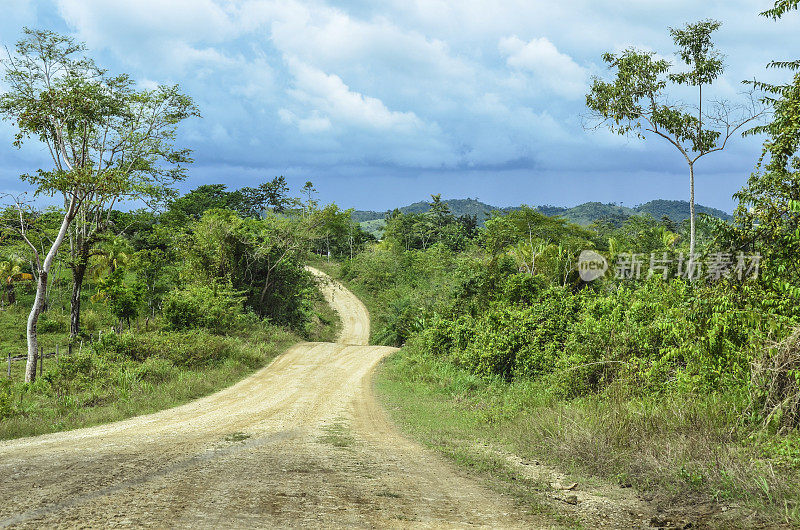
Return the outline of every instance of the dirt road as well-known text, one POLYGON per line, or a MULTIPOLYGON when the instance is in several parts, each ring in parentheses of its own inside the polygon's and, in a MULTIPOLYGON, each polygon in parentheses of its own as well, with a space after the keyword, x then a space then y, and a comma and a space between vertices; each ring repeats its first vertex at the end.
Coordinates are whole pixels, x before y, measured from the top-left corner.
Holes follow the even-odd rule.
POLYGON ((180 407, 103 426, 0 443, 0 527, 114 527, 123 526, 186 527, 448 527, 487 526, 498 528, 543 526, 543 521, 529 518, 513 501, 490 491, 443 460, 397 434, 372 395, 371 375, 378 362, 394 349, 368 345, 369 315, 360 300, 334 282, 326 281, 322 290, 341 316, 344 326, 338 343, 304 343, 294 346, 265 368, 228 389, 180 407))

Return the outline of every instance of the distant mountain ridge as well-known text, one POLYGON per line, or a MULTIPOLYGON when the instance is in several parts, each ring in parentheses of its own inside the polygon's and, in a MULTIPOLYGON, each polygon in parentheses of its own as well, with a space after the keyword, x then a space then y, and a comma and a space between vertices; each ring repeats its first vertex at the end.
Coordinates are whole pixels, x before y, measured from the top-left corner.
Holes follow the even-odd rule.
MULTIPOLYGON (((631 208, 610 203, 588 202, 570 208, 548 205, 535 206, 535 209, 548 216, 560 216, 576 224, 587 225, 597 220, 606 220, 618 225, 630 216, 648 214, 656 219, 660 219, 665 216, 677 224, 689 217, 689 201, 665 200, 658 199, 631 208)), ((509 212, 519 207, 496 207, 471 198, 465 199, 447 199, 442 201, 448 204, 454 215, 476 215, 479 224, 483 224, 492 211, 509 212)), ((353 211, 353 219, 365 224, 365 228, 373 231, 382 227, 386 212, 370 211, 353 211)), ((703 213, 725 220, 729 220, 733 217, 727 212, 714 208, 696 204, 696 213, 703 213)), ((420 201, 397 209, 404 213, 423 213, 430 209, 431 203, 426 201, 420 201)))

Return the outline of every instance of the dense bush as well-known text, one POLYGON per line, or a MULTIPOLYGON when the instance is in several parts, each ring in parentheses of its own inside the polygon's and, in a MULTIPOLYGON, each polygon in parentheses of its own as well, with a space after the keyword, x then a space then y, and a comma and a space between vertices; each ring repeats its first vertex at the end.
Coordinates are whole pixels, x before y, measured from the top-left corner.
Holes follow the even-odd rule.
POLYGON ((235 328, 238 320, 243 315, 243 305, 244 297, 232 290, 196 284, 191 284, 183 288, 171 292, 164 298, 163 315, 171 330, 182 330, 200 328, 221 332, 235 328))
POLYGON ((137 381, 160 383, 170 380, 181 370, 198 370, 233 359, 248 368, 257 368, 261 358, 253 347, 236 338, 216 335, 206 330, 193 330, 180 332, 135 334, 130 332, 120 333, 108 333, 88 347, 71 355, 63 355, 49 366, 42 380, 44 386, 40 391, 58 396, 66 396, 88 391, 94 395, 102 395, 107 389, 118 388, 137 381))
POLYGON ((136 335, 129 333, 117 334, 109 333, 93 345, 93 350, 99 357, 114 362, 134 361, 140 364, 152 359, 165 359, 175 366, 190 368, 197 368, 221 362, 237 353, 238 349, 235 339, 213 334, 206 330, 198 329, 186 331, 165 333, 153 333, 136 335))
MULTIPOLYGON (((575 318, 577 307, 575 296, 563 288, 554 287, 542 291, 532 305, 513 305, 498 303, 474 322, 473 340, 468 343, 465 349, 456 351, 455 357, 459 363, 480 374, 487 375, 500 375, 507 378, 514 376, 528 376, 533 377, 549 372, 555 364, 561 354, 571 326, 575 318)), ((463 342, 466 334, 456 326, 450 328, 458 334, 456 343, 463 342)))
POLYGON ((709 392, 743 388, 748 384, 752 358, 766 340, 782 338, 791 327, 791 320, 773 315, 757 286, 724 280, 714 283, 676 279, 666 281, 658 276, 640 280, 559 286, 549 274, 518 273, 514 258, 503 252, 490 258, 478 250, 455 253, 440 244, 424 250, 401 250, 377 246, 342 265, 343 276, 376 300, 379 309, 372 314, 376 340, 398 346, 419 334, 421 347, 431 355, 449 360, 478 375, 507 378, 545 378, 550 387, 564 396, 575 397, 601 392, 617 380, 626 384, 636 393, 685 392, 709 392))

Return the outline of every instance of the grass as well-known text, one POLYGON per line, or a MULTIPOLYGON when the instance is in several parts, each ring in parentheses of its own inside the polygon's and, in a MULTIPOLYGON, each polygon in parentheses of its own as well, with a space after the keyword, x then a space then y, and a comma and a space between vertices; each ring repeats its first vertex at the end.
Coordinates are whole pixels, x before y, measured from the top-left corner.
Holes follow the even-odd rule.
POLYGON ((701 511, 717 502, 741 513, 740 525, 800 526, 800 466, 795 456, 800 455, 800 435, 782 439, 783 458, 774 446, 776 437, 755 435, 744 427, 737 428, 741 404, 734 399, 717 396, 666 396, 659 399, 637 397, 620 387, 601 397, 565 402, 553 398, 547 390, 530 381, 510 382, 484 380, 449 363, 429 358, 410 345, 384 362, 375 383, 381 400, 403 428, 422 443, 445 454, 463 466, 502 477, 509 472, 499 459, 471 450, 477 444, 488 444, 530 460, 540 459, 578 477, 596 477, 633 487, 655 502, 693 516, 702 514, 707 525, 731 526, 731 519, 717 521, 701 511))
POLYGON ((323 428, 324 434, 319 439, 320 442, 328 444, 338 448, 348 448, 355 444, 355 440, 351 434, 348 426, 341 422, 336 422, 323 428))
MULTIPOLYGON (((167 363, 164 373, 142 370, 143 363, 110 363, 107 373, 93 379, 91 383, 67 393, 60 393, 48 384, 43 378, 32 384, 17 383, 12 386, 14 413, 0 421, 0 439, 10 439, 91 426, 120 420, 130 417, 150 413, 180 405, 230 386, 266 364, 290 345, 298 341, 298 337, 280 328, 273 328, 247 338, 235 337, 221 338, 223 344, 231 348, 232 354, 220 362, 198 367, 182 367, 167 363)), ((13 381, 19 381, 23 378, 24 362, 13 363, 13 381)), ((49 358, 45 362, 45 375, 55 372, 55 361, 49 358)), ((82 354, 75 353, 74 357, 80 358, 82 354)))

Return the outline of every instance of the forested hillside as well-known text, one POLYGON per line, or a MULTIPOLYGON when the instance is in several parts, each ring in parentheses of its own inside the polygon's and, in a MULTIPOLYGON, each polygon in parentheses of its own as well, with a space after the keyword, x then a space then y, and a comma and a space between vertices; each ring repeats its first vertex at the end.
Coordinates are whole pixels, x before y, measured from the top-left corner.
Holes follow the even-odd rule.
MULTIPOLYGON (((562 207, 547 205, 536 206, 534 209, 548 216, 558 216, 578 225, 588 225, 596 221, 606 221, 618 226, 631 216, 647 214, 657 219, 668 218, 674 223, 680 223, 689 218, 689 203, 685 201, 654 200, 632 208, 611 204, 596 202, 588 202, 572 207, 562 207)), ((507 213, 519 207, 498 207, 487 204, 475 199, 443 199, 455 216, 474 216, 481 227, 493 212, 507 213)), ((352 218, 361 224, 365 230, 375 235, 381 235, 387 213, 372 211, 361 211, 355 210, 352 218)), ((407 206, 396 208, 403 213, 419 214, 430 210, 432 203, 427 201, 421 201, 407 206)), ((697 204, 696 212, 729 221, 732 215, 721 210, 697 204)))

